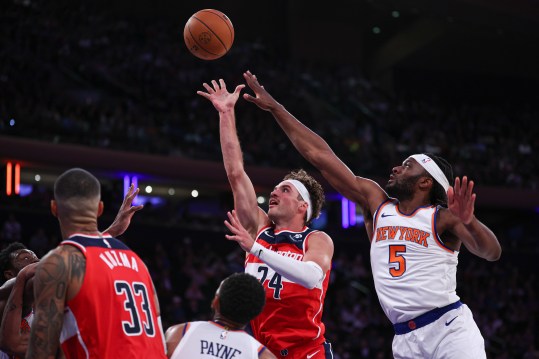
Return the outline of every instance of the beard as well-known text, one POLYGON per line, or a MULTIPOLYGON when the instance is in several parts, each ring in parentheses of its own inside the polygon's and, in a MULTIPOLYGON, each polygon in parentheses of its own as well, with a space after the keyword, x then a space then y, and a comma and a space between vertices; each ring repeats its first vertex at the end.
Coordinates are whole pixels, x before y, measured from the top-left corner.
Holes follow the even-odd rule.
POLYGON ((403 201, 408 200, 412 198, 414 194, 414 187, 417 181, 422 175, 418 175, 416 176, 410 177, 403 179, 395 180, 393 184, 387 184, 385 188, 386 191, 389 196, 398 199, 399 201, 403 201))

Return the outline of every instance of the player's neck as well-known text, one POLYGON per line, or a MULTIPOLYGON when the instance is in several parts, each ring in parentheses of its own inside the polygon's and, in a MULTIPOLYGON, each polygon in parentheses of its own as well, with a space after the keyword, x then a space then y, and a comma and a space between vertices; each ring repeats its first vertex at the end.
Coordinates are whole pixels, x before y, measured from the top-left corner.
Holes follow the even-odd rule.
POLYGON ((289 220, 281 220, 274 222, 274 229, 275 231, 286 230, 297 232, 301 232, 305 226, 305 225, 302 219, 298 217, 295 217, 289 220))
POLYGON ((60 226, 63 239, 66 239, 75 234, 98 235, 102 234, 98 231, 97 223, 97 219, 79 220, 74 220, 71 218, 59 218, 60 226))
POLYGON ((102 234, 97 228, 97 224, 78 225, 68 224, 63 224, 63 222, 60 226, 62 234, 62 239, 66 239, 70 237, 75 234, 85 234, 91 236, 98 236, 102 234))
POLYGON ((430 202, 425 198, 414 198, 407 200, 403 201, 399 201, 398 208, 401 213, 405 214, 409 214, 413 212, 418 208, 420 207, 429 206, 430 202))
POLYGON ((239 330, 244 329, 245 325, 235 322, 226 318, 225 318, 219 314, 216 314, 213 319, 214 322, 222 326, 227 330, 239 330))

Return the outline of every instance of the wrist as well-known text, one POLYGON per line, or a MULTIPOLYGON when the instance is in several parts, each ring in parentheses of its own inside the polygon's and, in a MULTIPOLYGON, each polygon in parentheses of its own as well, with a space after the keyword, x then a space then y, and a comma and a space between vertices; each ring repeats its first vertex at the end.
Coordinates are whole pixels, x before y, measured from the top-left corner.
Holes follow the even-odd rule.
POLYGON ((472 215, 471 219, 466 223, 467 222, 463 222, 464 225, 467 226, 467 227, 472 225, 476 219, 475 215, 472 215))
POLYGON ((229 115, 234 114, 234 107, 227 107, 225 108, 219 109, 218 112, 223 115, 229 115))
POLYGON ((282 110, 284 110, 284 106, 279 103, 276 100, 273 104, 268 106, 268 111, 273 114, 278 112, 282 110))
POLYGON ((256 242, 254 242, 249 252, 259 258, 261 258, 263 251, 264 253, 265 248, 260 244, 256 242))

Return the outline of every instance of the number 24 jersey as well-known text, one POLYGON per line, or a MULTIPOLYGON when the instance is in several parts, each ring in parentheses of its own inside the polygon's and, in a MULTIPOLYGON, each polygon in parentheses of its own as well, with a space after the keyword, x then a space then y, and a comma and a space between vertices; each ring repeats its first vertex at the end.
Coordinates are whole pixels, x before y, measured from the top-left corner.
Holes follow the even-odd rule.
MULTIPOLYGON (((274 353, 300 345, 318 345, 324 342, 325 327, 321 320, 323 312, 323 305, 328 285, 330 274, 329 269, 325 274, 324 280, 315 288, 309 289, 298 284, 277 273, 262 261, 252 254, 248 254, 246 261, 246 272, 258 278, 264 286, 266 293, 266 304, 261 314, 251 321, 251 327, 255 338, 265 345, 274 353)), ((304 254, 308 247, 309 236, 317 230, 306 227, 300 232, 284 230, 275 232, 273 227, 265 227, 260 230, 257 239, 257 243, 281 255, 302 261, 304 254)))

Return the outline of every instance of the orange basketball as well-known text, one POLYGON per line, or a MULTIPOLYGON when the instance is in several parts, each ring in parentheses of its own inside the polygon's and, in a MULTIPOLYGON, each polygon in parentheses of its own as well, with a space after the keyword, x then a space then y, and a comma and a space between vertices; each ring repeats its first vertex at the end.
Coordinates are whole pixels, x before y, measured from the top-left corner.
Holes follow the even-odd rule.
POLYGON ((230 49, 234 40, 234 28, 229 18, 223 13, 217 10, 211 9, 205 9, 197 12, 190 17, 185 26, 184 31, 184 40, 190 52, 197 57, 204 60, 214 60, 219 58, 226 54, 230 49))

